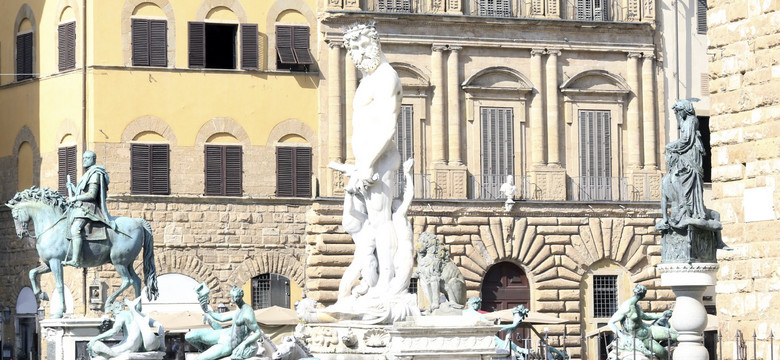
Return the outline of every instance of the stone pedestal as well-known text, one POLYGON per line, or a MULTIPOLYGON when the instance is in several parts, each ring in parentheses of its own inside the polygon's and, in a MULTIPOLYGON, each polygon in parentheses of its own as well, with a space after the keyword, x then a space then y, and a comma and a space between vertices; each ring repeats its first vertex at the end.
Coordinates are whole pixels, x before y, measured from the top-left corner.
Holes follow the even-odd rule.
POLYGON ((532 185, 529 194, 533 200, 562 201, 566 200, 567 195, 566 176, 566 170, 558 166, 536 166, 532 172, 532 185))
POLYGON ((490 359, 498 357, 493 337, 500 327, 478 319, 461 316, 426 316, 424 317, 411 317, 402 322, 397 322, 392 325, 374 325, 350 323, 308 324, 305 331, 308 341, 308 346, 314 357, 323 360, 349 359, 354 360, 373 360, 378 358, 398 360, 427 359, 450 359, 475 360, 490 359))
MULTIPOLYGON (((77 355, 81 355, 84 346, 89 341, 100 333, 99 328, 103 320, 98 318, 91 318, 87 319, 47 319, 40 321, 41 333, 45 341, 46 348, 44 352, 46 360, 57 360, 78 359, 77 355), (77 346, 81 348, 78 351, 77 346)), ((118 342, 121 338, 112 338, 108 340, 115 340, 118 342)))
POLYGON ((673 360, 709 360, 708 350, 703 346, 703 338, 702 334, 707 322, 707 314, 702 301, 703 294, 707 286, 715 285, 718 266, 716 263, 679 263, 675 264, 662 264, 657 266, 661 274, 661 285, 671 287, 676 296, 676 301, 671 321, 672 327, 679 332, 678 340, 679 344, 673 354, 673 360))
MULTIPOLYGON (((435 164, 431 172, 434 176, 430 183, 431 188, 429 194, 426 194, 438 199, 461 199, 466 198, 467 192, 467 168, 463 165, 457 165, 435 164)), ((415 189, 416 195, 420 194, 426 189, 415 189)), ((428 184, 424 184, 423 187, 428 184)))

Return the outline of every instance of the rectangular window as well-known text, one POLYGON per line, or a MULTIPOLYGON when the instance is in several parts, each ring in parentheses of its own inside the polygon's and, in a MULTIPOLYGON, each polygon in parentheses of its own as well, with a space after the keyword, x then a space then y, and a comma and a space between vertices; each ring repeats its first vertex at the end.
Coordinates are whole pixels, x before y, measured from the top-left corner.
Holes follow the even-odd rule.
POLYGON ((617 310, 618 302, 617 275, 594 275, 593 280, 593 290, 594 318, 610 318, 617 310))
POLYGON ((608 0, 577 0, 576 19, 584 21, 608 21, 609 15, 608 0))
POLYGON ((242 164, 242 146, 234 146, 206 145, 204 150, 205 156, 205 195, 222 196, 242 196, 242 179, 243 175, 242 164))
POLYGON ((289 279, 281 275, 265 273, 258 276, 252 279, 252 295, 251 293, 252 307, 255 309, 267 308, 273 306, 277 306, 285 308, 290 308, 290 286, 289 279))
POLYGON ((511 17, 511 9, 510 0, 478 0, 478 13, 480 16, 501 17, 511 17))
POLYGON ((313 64, 313 58, 311 54, 309 46, 310 39, 309 26, 288 26, 276 25, 276 31, 277 69, 287 69, 299 71, 308 71, 308 65, 313 64))
MULTIPOLYGON (((402 105, 399 113, 394 141, 400 154, 402 163, 408 159, 413 157, 413 105, 402 105)), ((400 196, 405 185, 405 177, 403 171, 397 171, 396 188, 395 196, 400 196)))
POLYGON ((169 144, 131 144, 131 194, 138 194, 166 195, 170 194, 169 167, 169 144))
POLYGON ((75 68, 76 23, 72 22, 58 25, 58 65, 59 71, 69 70, 75 68))
POLYGON ((707 35, 707 10, 708 6, 707 4, 707 0, 697 0, 697 34, 707 35))
POLYGON ((277 155, 276 159, 277 171, 277 186, 276 195, 280 197, 311 197, 312 152, 310 147, 277 147, 277 155))
POLYGON ((16 35, 16 47, 17 51, 16 58, 16 80, 20 81, 34 77, 33 72, 33 32, 16 35))
POLYGON ((66 196, 68 195, 67 186, 67 176, 70 175, 70 181, 75 184, 78 181, 77 176, 77 146, 69 146, 67 147, 60 147, 58 150, 58 190, 62 195, 66 196))
POLYGON ((489 198, 493 199, 501 197, 499 191, 501 184, 505 182, 508 175, 514 175, 513 108, 481 107, 481 156, 482 174, 479 180, 478 189, 481 198, 489 198))
POLYGON ((410 0, 377 0, 376 5, 376 10, 382 12, 396 12, 411 13, 411 4, 410 0))
POLYGON ((580 148, 580 177, 577 188, 580 200, 612 200, 611 156, 610 111, 594 110, 579 110, 580 148))
MULTIPOLYGON (((236 69, 238 49, 236 48, 237 34, 239 26, 234 24, 194 22, 189 22, 188 32, 189 36, 189 68, 236 69)), ((241 69, 258 69, 258 33, 256 24, 241 24, 241 69)))
POLYGON ((132 66, 144 66, 167 67, 167 20, 136 19, 132 19, 131 25, 132 51, 132 66))

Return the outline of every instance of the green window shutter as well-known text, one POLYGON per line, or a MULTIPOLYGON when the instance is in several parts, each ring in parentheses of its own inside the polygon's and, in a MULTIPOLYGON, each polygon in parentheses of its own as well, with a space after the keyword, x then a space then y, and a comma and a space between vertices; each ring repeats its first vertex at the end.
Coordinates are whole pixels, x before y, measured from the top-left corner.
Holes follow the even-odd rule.
POLYGON ((188 63, 190 68, 205 68, 206 64, 206 56, 205 51, 206 47, 205 40, 205 23, 201 22, 188 22, 188 33, 189 37, 188 42, 189 47, 188 52, 188 63))
POLYGON ((149 65, 159 67, 168 67, 167 56, 167 20, 149 20, 149 37, 148 41, 149 47, 149 65))
POLYGON ((277 186, 276 195, 279 197, 290 197, 294 195, 294 152, 293 154, 294 148, 290 147, 276 147, 277 155, 276 163, 277 169, 277 174, 276 178, 277 182, 277 186))
POLYGON ((59 71, 69 70, 75 68, 75 21, 58 25, 58 67, 59 71))
POLYGON ((149 20, 145 19, 132 19, 131 24, 132 57, 132 66, 150 66, 149 45, 149 20))
POLYGON ((17 81, 33 78, 33 33, 27 33, 25 34, 17 35, 16 42, 17 51, 16 64, 17 81))
POLYGON ((204 166, 205 180, 204 182, 205 188, 204 194, 208 196, 224 195, 223 186, 224 182, 223 169, 224 160, 223 159, 223 146, 206 145, 204 149, 204 156, 205 162, 204 166))
POLYGON ((71 182, 77 181, 76 162, 77 161, 76 154, 76 146, 70 146, 68 147, 62 147, 58 149, 58 158, 59 162, 58 167, 58 190, 62 195, 66 196, 68 195, 67 188, 67 175, 71 175, 71 182))
POLYGON ((243 194, 242 184, 243 172, 243 152, 241 146, 225 146, 224 149, 225 173, 224 190, 224 195, 229 196, 242 196, 243 194))
POLYGON ((311 197, 312 189, 311 185, 312 165, 312 155, 311 148, 307 147, 295 147, 295 192, 294 196, 299 197, 311 197))
POLYGON ((707 34, 707 0, 697 0, 697 33, 705 35, 707 34))
POLYGON ((241 68, 247 70, 254 70, 258 69, 259 59, 258 24, 241 24, 241 68))

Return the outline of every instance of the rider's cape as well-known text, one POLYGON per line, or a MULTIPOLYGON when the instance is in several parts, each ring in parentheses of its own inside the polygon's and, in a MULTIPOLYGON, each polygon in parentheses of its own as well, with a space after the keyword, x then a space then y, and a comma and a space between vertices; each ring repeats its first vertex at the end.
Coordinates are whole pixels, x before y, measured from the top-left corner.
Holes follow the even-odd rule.
POLYGON ((101 222, 115 229, 115 225, 111 218, 106 207, 106 200, 109 181, 107 173, 104 167, 95 165, 87 170, 76 186, 77 195, 84 193, 88 188, 90 183, 90 179, 96 176, 99 187, 98 198, 95 203, 87 202, 82 202, 81 206, 74 209, 73 218, 87 218, 93 221, 101 222))

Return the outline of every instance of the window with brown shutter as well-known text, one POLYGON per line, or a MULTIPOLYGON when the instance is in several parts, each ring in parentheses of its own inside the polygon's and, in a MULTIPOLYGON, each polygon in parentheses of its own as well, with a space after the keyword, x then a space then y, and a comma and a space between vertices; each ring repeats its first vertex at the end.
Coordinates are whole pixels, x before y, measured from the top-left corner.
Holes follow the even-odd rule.
POLYGON ((607 0, 577 0, 576 5, 576 19, 584 21, 609 21, 609 8, 607 0))
POLYGON ((503 17, 511 17, 511 11, 510 0, 478 0, 478 6, 479 10, 478 13, 480 16, 503 17))
POLYGON ((204 149, 205 167, 204 165, 205 179, 205 195, 220 196, 242 196, 242 179, 243 175, 242 162, 242 146, 206 145, 204 149))
MULTIPOLYGON (((238 28, 237 24, 195 22, 189 22, 189 68, 236 69, 239 50, 236 46, 238 28)), ((241 62, 241 69, 258 69, 259 52, 258 29, 257 24, 241 24, 241 36, 240 40, 241 62)))
POLYGON ((27 33, 17 35, 16 40, 16 47, 17 51, 16 58, 16 80, 20 81, 34 77, 33 70, 33 35, 32 31, 27 33))
POLYGON ((481 198, 498 198, 500 195, 499 188, 505 182, 508 175, 514 175, 513 109, 500 107, 480 107, 481 119, 481 156, 482 170, 480 194, 481 198))
POLYGON ((76 23, 73 22, 58 25, 58 67, 59 71, 69 70, 75 68, 75 56, 76 34, 76 23))
POLYGON ((308 26, 298 26, 276 25, 276 31, 277 69, 288 69, 296 71, 308 71, 308 66, 314 63, 313 57, 310 51, 309 43, 310 41, 310 31, 308 26))
POLYGON ((132 19, 131 25, 132 51, 132 66, 146 66, 167 67, 167 20, 136 19, 132 19))
POLYGON ((165 195, 170 194, 169 167, 169 144, 131 144, 131 194, 140 194, 165 195))
POLYGON ((611 155, 611 112, 604 110, 579 110, 579 149, 580 163, 579 200, 612 200, 611 155))
POLYGON ((70 175, 72 184, 77 181, 77 146, 69 146, 67 147, 60 147, 58 150, 58 158, 59 162, 58 167, 58 190, 62 195, 66 196, 68 195, 67 186, 67 175, 70 175))
POLYGON ((277 188, 276 195, 280 197, 311 197, 312 189, 311 185, 312 163, 312 152, 310 147, 280 147, 277 147, 277 188))

